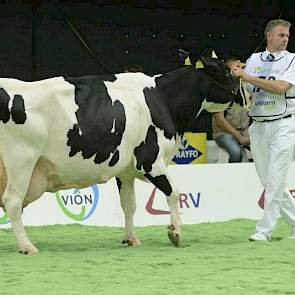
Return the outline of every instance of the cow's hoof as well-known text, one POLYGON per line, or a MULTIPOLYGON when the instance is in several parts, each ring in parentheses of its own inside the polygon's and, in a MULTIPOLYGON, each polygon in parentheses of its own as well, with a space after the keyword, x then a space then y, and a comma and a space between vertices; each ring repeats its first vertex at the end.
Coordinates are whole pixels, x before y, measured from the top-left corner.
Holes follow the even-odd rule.
POLYGON ((175 227, 173 225, 169 225, 171 226, 168 226, 168 236, 173 245, 176 245, 174 246, 179 247, 180 240, 180 236, 178 232, 176 232, 175 227))
POLYGON ((39 252, 37 248, 32 245, 30 246, 24 247, 24 248, 19 250, 19 253, 27 255, 34 255, 39 254, 39 252))
POLYGON ((140 246, 141 244, 141 243, 137 238, 133 238, 131 239, 125 239, 122 241, 122 245, 125 246, 134 246, 132 247, 140 246))

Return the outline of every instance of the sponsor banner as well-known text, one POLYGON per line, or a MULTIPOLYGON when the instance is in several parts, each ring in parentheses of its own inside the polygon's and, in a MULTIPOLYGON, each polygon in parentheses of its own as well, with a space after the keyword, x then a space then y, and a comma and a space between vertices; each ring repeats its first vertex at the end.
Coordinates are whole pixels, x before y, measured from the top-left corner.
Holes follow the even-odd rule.
MULTIPOLYGON (((115 179, 111 179, 107 184, 94 185, 86 188, 80 189, 63 190, 56 193, 45 193, 42 197, 25 208, 23 212, 23 220, 25 225, 41 225, 77 223, 90 225, 113 226, 122 226, 124 219, 122 219, 120 200, 115 179)), ((10 222, 9 224, 7 216, 0 208, 0 227, 10 227, 10 222)))
MULTIPOLYGON (((193 224, 205 222, 224 221, 237 218, 259 219, 263 212, 258 203, 263 193, 263 189, 259 181, 253 163, 238 163, 234 164, 175 165, 169 166, 169 173, 179 190, 180 194, 179 203, 182 224, 193 224)), ((119 194, 115 179, 111 179, 108 183, 96 185, 81 189, 75 189, 60 191, 56 193, 45 193, 41 198, 24 209, 23 214, 24 225, 43 225, 76 223, 101 226, 124 226, 124 216, 121 208, 119 194)), ((134 226, 140 226, 164 224, 169 224, 170 220, 169 211, 165 195, 151 184, 136 180, 135 187, 137 210, 134 217, 134 226)), ((295 197, 295 161, 291 165, 287 186, 295 197)), ((6 213, 0 210, 0 228, 11 227, 10 222, 6 213)))
POLYGON ((173 165, 174 164, 200 164, 207 163, 207 134, 205 133, 199 133, 185 132, 182 141, 182 145, 181 147, 177 152, 175 156, 172 160, 173 165))
MULTIPOLYGON (((238 218, 245 218, 258 219, 262 211, 257 204, 257 196, 261 194, 262 189, 258 179, 256 173, 253 163, 241 163, 237 164, 215 164, 193 165, 170 166, 169 171, 180 192, 180 211, 183 224, 193 224, 198 223, 228 220, 238 218)), ((138 210, 134 220, 137 225, 149 225, 153 215, 154 224, 165 224, 169 223, 169 215, 161 211, 169 211, 165 196, 159 190, 153 191, 153 186, 139 184, 136 188, 138 193, 140 186, 141 195, 148 196, 148 201, 138 203, 138 210)))
POLYGON ((69 218, 75 221, 80 222, 85 220, 89 218, 94 212, 96 210, 99 199, 99 190, 97 185, 93 185, 84 189, 77 189, 60 191, 55 194, 57 203, 64 214, 69 218))

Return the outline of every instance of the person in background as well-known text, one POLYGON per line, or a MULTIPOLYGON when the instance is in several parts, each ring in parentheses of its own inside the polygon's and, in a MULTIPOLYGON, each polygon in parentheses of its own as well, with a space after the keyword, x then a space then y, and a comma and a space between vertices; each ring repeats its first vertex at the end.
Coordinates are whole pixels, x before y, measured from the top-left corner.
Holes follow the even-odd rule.
POLYGON ((125 73, 130 72, 144 72, 144 70, 142 66, 137 64, 132 64, 128 65, 125 65, 124 67, 124 71, 125 73))
MULTIPOLYGON (((248 133, 249 121, 248 111, 244 108, 231 108, 224 111, 213 114, 212 119, 213 138, 216 142, 219 147, 224 148, 228 152, 229 156, 229 163, 240 162, 242 161, 243 151, 244 147, 249 147, 250 142, 248 133)), ((231 56, 226 59, 225 63, 231 71, 234 67, 243 67, 244 65, 237 57, 231 56)))
POLYGON ((249 114, 254 120, 249 129, 251 147, 251 151, 259 178, 265 190, 264 212, 262 218, 256 225, 256 232, 249 237, 249 241, 270 241, 278 219, 280 215, 292 228, 290 237, 295 239, 295 202, 294 198, 286 186, 288 172, 292 159, 295 143, 295 54, 291 53, 286 50, 289 39, 289 30, 292 23, 279 19, 269 21, 266 26, 265 31, 265 36, 267 44, 265 52, 253 53, 247 61, 245 70, 237 66, 232 69, 234 76, 242 78, 246 84, 247 89, 252 95, 252 101, 249 114))

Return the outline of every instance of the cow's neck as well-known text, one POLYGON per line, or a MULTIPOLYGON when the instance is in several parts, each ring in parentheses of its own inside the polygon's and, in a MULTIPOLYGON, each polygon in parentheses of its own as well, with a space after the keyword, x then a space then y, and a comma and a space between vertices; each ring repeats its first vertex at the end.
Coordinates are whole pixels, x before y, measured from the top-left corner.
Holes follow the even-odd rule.
POLYGON ((156 88, 148 88, 144 90, 146 101, 151 112, 153 123, 159 128, 163 130, 166 137, 170 139, 177 134, 182 134, 186 131, 189 131, 189 127, 196 116, 201 105, 203 95, 200 88, 200 74, 195 71, 195 69, 188 67, 187 67, 156 77, 156 88))

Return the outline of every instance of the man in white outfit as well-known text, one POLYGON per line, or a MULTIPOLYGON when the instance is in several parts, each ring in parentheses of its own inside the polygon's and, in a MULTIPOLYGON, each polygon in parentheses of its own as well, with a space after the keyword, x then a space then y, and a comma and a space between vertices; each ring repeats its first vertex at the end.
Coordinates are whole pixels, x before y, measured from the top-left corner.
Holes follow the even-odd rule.
POLYGON ((249 129, 252 154, 257 172, 265 191, 265 200, 264 213, 261 219, 256 226, 256 232, 248 238, 251 241, 271 241, 271 236, 280 215, 292 228, 290 237, 295 238, 295 201, 286 186, 288 171, 292 159, 295 143, 295 54, 291 53, 286 50, 289 39, 289 31, 291 24, 283 20, 272 20, 266 25, 265 32, 265 36, 267 43, 267 49, 263 52, 255 53, 251 55, 247 62, 245 70, 240 67, 234 67, 233 74, 237 77, 241 77, 246 83, 246 87, 252 96, 252 101, 249 114, 253 119, 253 123, 249 129))

